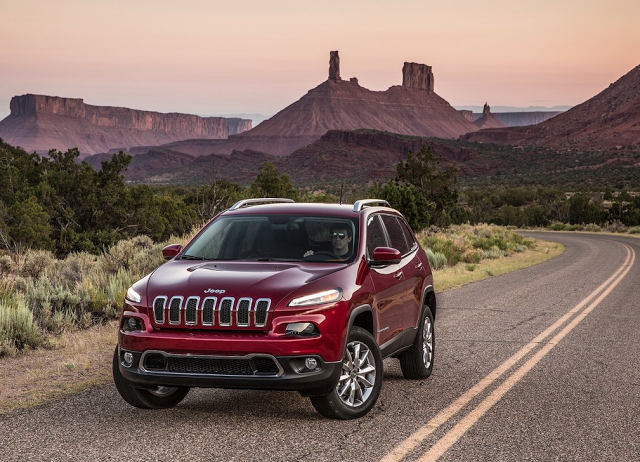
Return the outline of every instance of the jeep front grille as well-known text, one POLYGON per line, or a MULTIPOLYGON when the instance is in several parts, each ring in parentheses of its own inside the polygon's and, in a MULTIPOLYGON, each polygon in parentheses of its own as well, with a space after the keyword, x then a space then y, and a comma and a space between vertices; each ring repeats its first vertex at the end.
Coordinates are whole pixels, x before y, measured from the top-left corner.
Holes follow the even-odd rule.
POLYGON ((193 374, 239 376, 280 376, 284 371, 276 359, 269 355, 249 355, 241 357, 177 355, 158 351, 149 351, 144 353, 141 362, 142 368, 149 372, 157 372, 179 374, 193 374))
POLYGON ((178 296, 171 297, 165 296, 159 296, 154 299, 152 307, 154 320, 157 325, 174 325, 203 326, 208 327, 217 325, 223 327, 256 327, 261 328, 266 326, 267 318, 271 303, 270 299, 263 298, 255 300, 245 297, 237 299, 230 297, 224 297, 220 299, 216 297, 206 297, 202 299, 198 297, 188 297, 185 302, 184 297, 178 296))

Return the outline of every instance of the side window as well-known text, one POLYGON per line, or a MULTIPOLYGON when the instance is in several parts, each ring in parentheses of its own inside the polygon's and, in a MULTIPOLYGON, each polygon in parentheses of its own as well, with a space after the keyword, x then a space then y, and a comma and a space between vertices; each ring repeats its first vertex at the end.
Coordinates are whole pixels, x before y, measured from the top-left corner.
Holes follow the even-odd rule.
POLYGON ((399 220, 399 221, 403 230, 406 242, 407 242, 410 248, 410 250, 414 250, 417 246, 418 245, 413 234, 408 225, 404 220, 400 219, 399 220))
POLYGON ((391 242, 391 246, 399 250, 402 255, 406 254, 410 251, 410 247, 405 239, 404 232, 402 226, 397 218, 397 217, 389 215, 382 215, 382 219, 389 235, 391 242))
POLYGON ((377 215, 373 215, 368 219, 367 228, 367 242, 366 246, 367 252, 367 258, 371 259, 373 255, 373 250, 377 247, 384 247, 388 246, 380 220, 377 215))

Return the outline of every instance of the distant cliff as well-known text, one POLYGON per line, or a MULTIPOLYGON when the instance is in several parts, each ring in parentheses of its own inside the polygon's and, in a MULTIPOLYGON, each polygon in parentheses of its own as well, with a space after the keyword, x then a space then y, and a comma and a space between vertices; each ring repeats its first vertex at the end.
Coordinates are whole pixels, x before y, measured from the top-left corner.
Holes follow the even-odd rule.
POLYGON ((561 113, 558 111, 538 111, 534 112, 510 112, 494 113, 497 117, 504 125, 509 127, 516 126, 523 126, 534 125, 545 121, 561 113))
POLYGON ((65 150, 76 146, 85 155, 106 152, 113 149, 127 149, 138 146, 150 146, 188 139, 225 139, 231 134, 238 134, 251 128, 251 121, 243 119, 227 119, 220 117, 201 117, 188 114, 151 112, 118 107, 88 105, 81 99, 28 94, 13 97, 10 103, 11 114, 0 122, 0 138, 11 144, 20 146, 29 151, 46 152, 51 149, 65 150))

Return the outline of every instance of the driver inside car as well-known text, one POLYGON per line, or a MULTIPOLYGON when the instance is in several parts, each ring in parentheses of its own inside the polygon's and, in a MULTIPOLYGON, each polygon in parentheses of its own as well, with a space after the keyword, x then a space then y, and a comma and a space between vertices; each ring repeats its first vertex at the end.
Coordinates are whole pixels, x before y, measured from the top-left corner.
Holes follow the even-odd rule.
MULTIPOLYGON (((350 245, 352 240, 351 231, 348 227, 341 224, 334 224, 331 228, 330 233, 332 248, 332 252, 337 259, 345 260, 348 258, 351 252, 350 245)), ((308 250, 303 257, 307 257, 314 254, 314 250, 308 250)))

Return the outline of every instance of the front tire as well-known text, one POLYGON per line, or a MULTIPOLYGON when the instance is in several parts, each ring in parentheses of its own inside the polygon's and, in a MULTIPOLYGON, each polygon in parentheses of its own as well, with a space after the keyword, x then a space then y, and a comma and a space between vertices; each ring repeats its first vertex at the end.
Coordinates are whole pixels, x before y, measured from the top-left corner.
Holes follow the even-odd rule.
POLYGON ((358 418, 367 414, 375 404, 381 391, 383 372, 383 366, 381 354, 377 344, 369 332, 359 327, 353 327, 349 333, 343 359, 342 371, 338 382, 332 391, 327 395, 310 398, 313 406, 318 412, 326 417, 345 420, 358 418))
POLYGON ((399 356, 401 369, 405 378, 409 379, 420 380, 428 378, 431 374, 433 369, 435 349, 435 337, 433 316, 429 307, 425 305, 420 321, 419 327, 413 345, 399 356))
POLYGON ((174 407, 184 399, 190 391, 190 387, 173 387, 157 386, 153 389, 143 389, 134 387, 121 373, 119 367, 119 360, 118 347, 116 347, 113 358, 112 369, 114 382, 119 393, 126 402, 135 407, 142 409, 161 409, 174 407))

